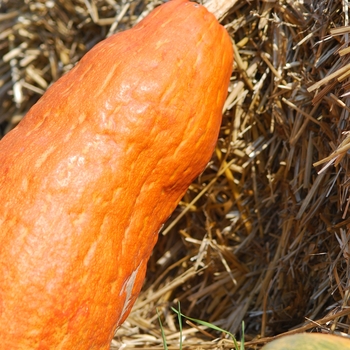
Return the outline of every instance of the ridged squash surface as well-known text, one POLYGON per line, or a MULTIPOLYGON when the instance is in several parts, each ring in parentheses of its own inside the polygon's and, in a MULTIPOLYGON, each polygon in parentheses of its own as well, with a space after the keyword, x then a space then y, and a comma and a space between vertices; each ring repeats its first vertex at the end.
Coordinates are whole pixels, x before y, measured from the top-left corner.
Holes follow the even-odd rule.
POLYGON ((212 154, 219 132, 222 110, 227 93, 233 58, 231 43, 227 32, 203 6, 184 0, 173 0, 159 7, 133 28, 109 37, 90 50, 72 70, 54 83, 17 126, 0 141, 0 349, 13 350, 107 349, 117 327, 125 320, 141 289, 148 261, 160 230, 193 180, 203 171, 212 154))

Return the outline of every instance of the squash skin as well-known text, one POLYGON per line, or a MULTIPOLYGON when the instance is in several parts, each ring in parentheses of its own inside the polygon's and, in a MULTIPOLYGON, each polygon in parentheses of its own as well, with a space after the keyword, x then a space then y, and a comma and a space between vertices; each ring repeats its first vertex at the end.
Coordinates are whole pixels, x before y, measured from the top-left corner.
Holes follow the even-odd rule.
POLYGON ((300 334, 288 335, 284 336, 278 339, 272 341, 264 346, 261 350, 327 350, 350 350, 350 339, 344 336, 339 336, 330 334, 314 333, 298 333, 300 334))
POLYGON ((200 5, 183 0, 173 0, 159 7, 132 29, 114 35, 98 44, 68 73, 52 85, 16 128, 0 140, 0 349, 108 349, 116 329, 127 317, 141 289, 148 261, 159 231, 191 183, 204 169, 214 150, 221 122, 221 116, 232 68, 233 54, 229 36, 213 15, 200 5))

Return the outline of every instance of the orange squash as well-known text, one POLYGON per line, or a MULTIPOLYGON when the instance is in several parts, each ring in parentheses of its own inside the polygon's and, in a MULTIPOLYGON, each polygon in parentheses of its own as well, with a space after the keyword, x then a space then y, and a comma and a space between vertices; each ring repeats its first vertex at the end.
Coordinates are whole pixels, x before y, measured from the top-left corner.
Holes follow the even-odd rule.
POLYGON ((107 349, 117 327, 125 320, 142 287, 147 263, 161 228, 191 183, 205 167, 211 156, 217 139, 232 66, 233 55, 230 40, 226 31, 204 7, 186 0, 173 0, 157 8, 132 29, 112 36, 97 45, 68 73, 51 86, 15 129, 5 136, 0 143, 0 349, 56 349, 107 349))

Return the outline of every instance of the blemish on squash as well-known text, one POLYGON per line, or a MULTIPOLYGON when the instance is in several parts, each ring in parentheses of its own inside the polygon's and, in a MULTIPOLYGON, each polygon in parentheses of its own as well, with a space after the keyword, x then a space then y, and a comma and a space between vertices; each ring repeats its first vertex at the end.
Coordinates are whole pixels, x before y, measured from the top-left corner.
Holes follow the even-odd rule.
POLYGON ((172 20, 170 17, 167 21, 163 22, 161 26, 159 27, 163 28, 171 22, 172 22, 172 20))
POLYGON ((68 168, 71 169, 75 167, 76 166, 83 166, 85 163, 85 157, 81 156, 80 156, 75 155, 73 156, 68 157, 68 168))
POLYGON ((105 77, 103 83, 99 89, 99 94, 97 95, 103 94, 106 92, 104 91, 108 91, 108 85, 110 84, 111 80, 115 79, 115 70, 110 70, 105 77))
POLYGON ((168 39, 164 40, 159 40, 156 44, 156 50, 158 50, 161 46, 170 42, 170 40, 168 39))
POLYGON ((177 62, 177 66, 180 67, 183 65, 184 60, 183 59, 179 59, 177 62))
POLYGON ((35 163, 35 167, 38 168, 40 168, 42 165, 50 155, 52 153, 53 153, 56 147, 54 146, 50 146, 45 152, 40 155, 35 163))
POLYGON ((86 115, 87 114, 83 113, 81 114, 80 114, 78 119, 78 123, 81 124, 85 121, 86 117, 86 115))
MULTIPOLYGON (((44 114, 42 118, 24 135, 27 137, 28 137, 40 128, 41 126, 45 121, 48 115, 49 114, 44 114)), ((22 120, 25 121, 25 118, 22 120)))
POLYGON ((28 182, 29 182, 27 177, 23 177, 21 187, 24 192, 27 192, 28 190, 28 182))
POLYGON ((70 140, 73 133, 72 131, 73 129, 72 127, 69 132, 68 131, 63 140, 65 143, 69 141, 70 140))
MULTIPOLYGON (((198 40, 197 44, 196 42, 196 47, 198 47, 202 44, 203 36, 198 40)), ((196 63, 197 65, 198 60, 198 58, 196 63)))
POLYGON ((118 296, 123 296, 121 295, 125 294, 125 300, 122 311, 119 318, 118 323, 118 325, 128 311, 131 306, 131 301, 132 293, 135 281, 138 274, 138 271, 141 265, 142 265, 142 261, 141 261, 139 266, 132 273, 124 283, 118 296))
POLYGON ((98 241, 96 241, 92 243, 90 248, 85 257, 83 261, 83 264, 86 266, 90 266, 92 261, 96 256, 95 253, 98 243, 98 241))
POLYGON ((118 187, 120 188, 117 188, 114 190, 111 202, 111 204, 115 204, 120 198, 120 196, 122 192, 122 188, 118 187))
POLYGON ((66 169, 62 169, 64 168, 60 169, 62 170, 58 169, 56 178, 56 182, 58 186, 62 187, 66 187, 69 185, 71 178, 71 171, 69 171, 66 169))
POLYGON ((82 212, 81 212, 72 218, 72 223, 73 225, 77 230, 84 225, 84 221, 85 223, 88 219, 88 215, 86 213, 82 212))

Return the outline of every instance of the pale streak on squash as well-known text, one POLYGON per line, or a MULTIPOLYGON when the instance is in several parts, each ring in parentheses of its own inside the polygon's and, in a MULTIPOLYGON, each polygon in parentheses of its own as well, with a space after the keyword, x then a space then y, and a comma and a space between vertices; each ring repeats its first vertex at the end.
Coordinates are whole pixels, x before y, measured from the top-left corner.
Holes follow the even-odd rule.
POLYGON ((133 292, 135 282, 138 275, 138 271, 142 263, 141 261, 141 263, 131 274, 124 283, 120 291, 119 296, 123 297, 124 301, 124 305, 117 323, 120 324, 121 322, 130 311, 132 304, 133 304, 132 299, 132 290, 133 292))

